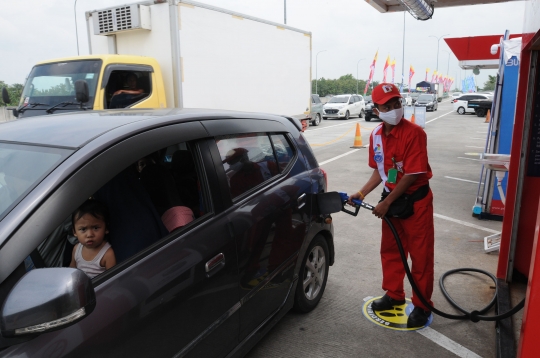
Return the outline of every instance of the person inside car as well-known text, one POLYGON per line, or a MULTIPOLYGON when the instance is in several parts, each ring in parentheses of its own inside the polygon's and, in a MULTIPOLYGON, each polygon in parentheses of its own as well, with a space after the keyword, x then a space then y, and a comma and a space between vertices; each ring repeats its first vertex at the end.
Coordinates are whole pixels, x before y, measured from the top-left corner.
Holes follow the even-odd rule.
POLYGON ((142 88, 138 88, 138 76, 134 73, 128 73, 125 78, 124 83, 124 88, 118 90, 114 92, 111 101, 110 108, 125 108, 132 104, 137 97, 144 92, 142 88))

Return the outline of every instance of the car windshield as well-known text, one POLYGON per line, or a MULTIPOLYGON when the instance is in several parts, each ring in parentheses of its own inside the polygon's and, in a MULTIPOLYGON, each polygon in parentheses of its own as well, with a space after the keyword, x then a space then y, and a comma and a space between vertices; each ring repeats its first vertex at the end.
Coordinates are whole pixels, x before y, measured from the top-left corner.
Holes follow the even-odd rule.
POLYGON ((16 205, 48 174, 58 165, 74 151, 66 149, 4 143, 0 143, 0 220, 2 220, 12 208, 16 205))
POLYGON ((432 95, 428 94, 423 94, 418 97, 419 102, 420 101, 431 101, 433 99, 432 95))
POLYGON ((349 97, 347 96, 335 96, 337 97, 332 97, 329 101, 329 103, 348 103, 349 97))
POLYGON ((76 80, 84 80, 88 83, 89 93, 89 103, 93 103, 96 91, 97 83, 102 64, 102 60, 84 60, 82 61, 71 61, 38 65, 33 68, 25 84, 22 96, 19 103, 19 107, 38 103, 43 106, 51 106, 63 102, 75 102, 75 89, 74 85, 76 80))
POLYGON ((417 98, 418 98, 420 94, 418 93, 411 93, 411 97, 416 99, 417 98))
POLYGON ((369 102, 372 101, 371 96, 364 96, 364 98, 365 102, 369 102))

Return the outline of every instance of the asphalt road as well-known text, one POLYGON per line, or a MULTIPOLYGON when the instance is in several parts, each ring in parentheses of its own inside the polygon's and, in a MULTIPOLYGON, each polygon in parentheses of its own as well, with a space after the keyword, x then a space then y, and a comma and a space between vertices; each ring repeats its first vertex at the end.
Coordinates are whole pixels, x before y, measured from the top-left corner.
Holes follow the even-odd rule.
MULTIPOLYGON (((336 262, 330 269, 325 293, 318 307, 309 314, 288 313, 273 329, 246 357, 252 358, 275 357, 457 357, 495 357, 495 323, 489 322, 452 321, 436 315, 429 328, 413 332, 396 331, 378 326, 363 316, 362 308, 365 298, 382 296, 379 248, 381 221, 364 209, 356 218, 343 213, 334 214, 336 262)), ((474 154, 483 152, 489 124, 474 114, 459 115, 453 111, 449 98, 439 104, 438 111, 427 113, 425 130, 428 136, 428 154, 434 177, 430 182, 434 195, 435 231, 435 281, 447 270, 460 267, 474 267, 496 273, 498 252, 484 253, 483 238, 501 229, 501 222, 477 220, 471 214, 478 188, 481 166, 474 154)), ((348 120, 324 120, 319 127, 309 127, 305 134, 321 166, 328 174, 329 191, 355 192, 367 181, 373 170, 367 166, 368 148, 353 149, 356 123, 360 123, 363 145, 369 144, 369 134, 381 122, 352 118, 348 120)), ((482 308, 490 301, 494 291, 492 281, 484 276, 461 274, 446 279, 447 289, 457 302, 470 310, 482 308)), ((432 300, 438 308, 450 313, 458 313, 447 303, 436 282, 432 300)), ((366 198, 366 202, 375 203, 379 200, 378 189, 366 198)), ((524 286, 513 293, 516 302, 524 296, 524 286)), ((514 316, 515 331, 520 330, 520 314, 514 316)), ((406 283, 407 296, 411 295, 410 286, 406 283)))

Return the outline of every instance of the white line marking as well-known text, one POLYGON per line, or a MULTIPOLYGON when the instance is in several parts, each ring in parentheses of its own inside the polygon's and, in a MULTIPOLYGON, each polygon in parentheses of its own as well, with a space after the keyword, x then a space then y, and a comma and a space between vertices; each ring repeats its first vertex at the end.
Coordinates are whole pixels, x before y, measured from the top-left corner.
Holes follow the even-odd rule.
POLYGON ((455 111, 450 111, 452 112, 449 112, 433 119, 428 121, 426 121, 426 125, 427 124, 436 120, 445 116, 454 112, 455 111))
POLYGON ((307 133, 318 130, 323 130, 334 127, 345 125, 349 125, 352 123, 360 123, 360 120, 356 120, 358 121, 346 121, 346 123, 339 124, 328 126, 323 127, 315 129, 307 130, 309 131, 305 132, 303 133, 307 133))
POLYGON ((501 233, 498 231, 491 229, 487 228, 460 220, 452 218, 442 215, 434 213, 433 215, 438 218, 453 222, 469 227, 481 230, 495 234, 501 233))
POLYGON ((453 353, 459 357, 466 358, 482 358, 480 356, 456 342, 452 340, 431 328, 427 327, 416 331, 418 333, 437 344, 453 353))
POLYGON ((456 158, 470 160, 476 161, 479 161, 480 159, 467 158, 463 157, 458 157, 456 158))
POLYGON ((476 131, 476 133, 487 134, 485 131, 476 131))
POLYGON ((452 179, 460 181, 468 182, 478 184, 478 181, 474 181, 465 179, 457 178, 448 176, 444 176, 445 178, 452 179))
POLYGON ((320 163, 319 162, 319 166, 321 166, 333 161, 334 161, 348 155, 358 151, 359 149, 355 149, 350 151, 335 157, 320 163))
POLYGON ((485 138, 471 137, 470 138, 470 139, 483 140, 487 139, 485 138))
POLYGON ((485 149, 485 147, 481 146, 466 146, 464 147, 473 148, 478 148, 485 149))

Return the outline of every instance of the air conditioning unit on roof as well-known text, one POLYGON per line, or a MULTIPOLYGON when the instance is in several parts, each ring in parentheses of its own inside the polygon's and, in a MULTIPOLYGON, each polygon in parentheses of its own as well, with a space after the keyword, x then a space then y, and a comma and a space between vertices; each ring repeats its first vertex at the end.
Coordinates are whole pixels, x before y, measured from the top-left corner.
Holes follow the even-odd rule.
POLYGON ((141 30, 151 30, 150 11, 149 6, 133 4, 99 10, 92 12, 93 26, 95 35, 108 35, 126 31, 141 30))

